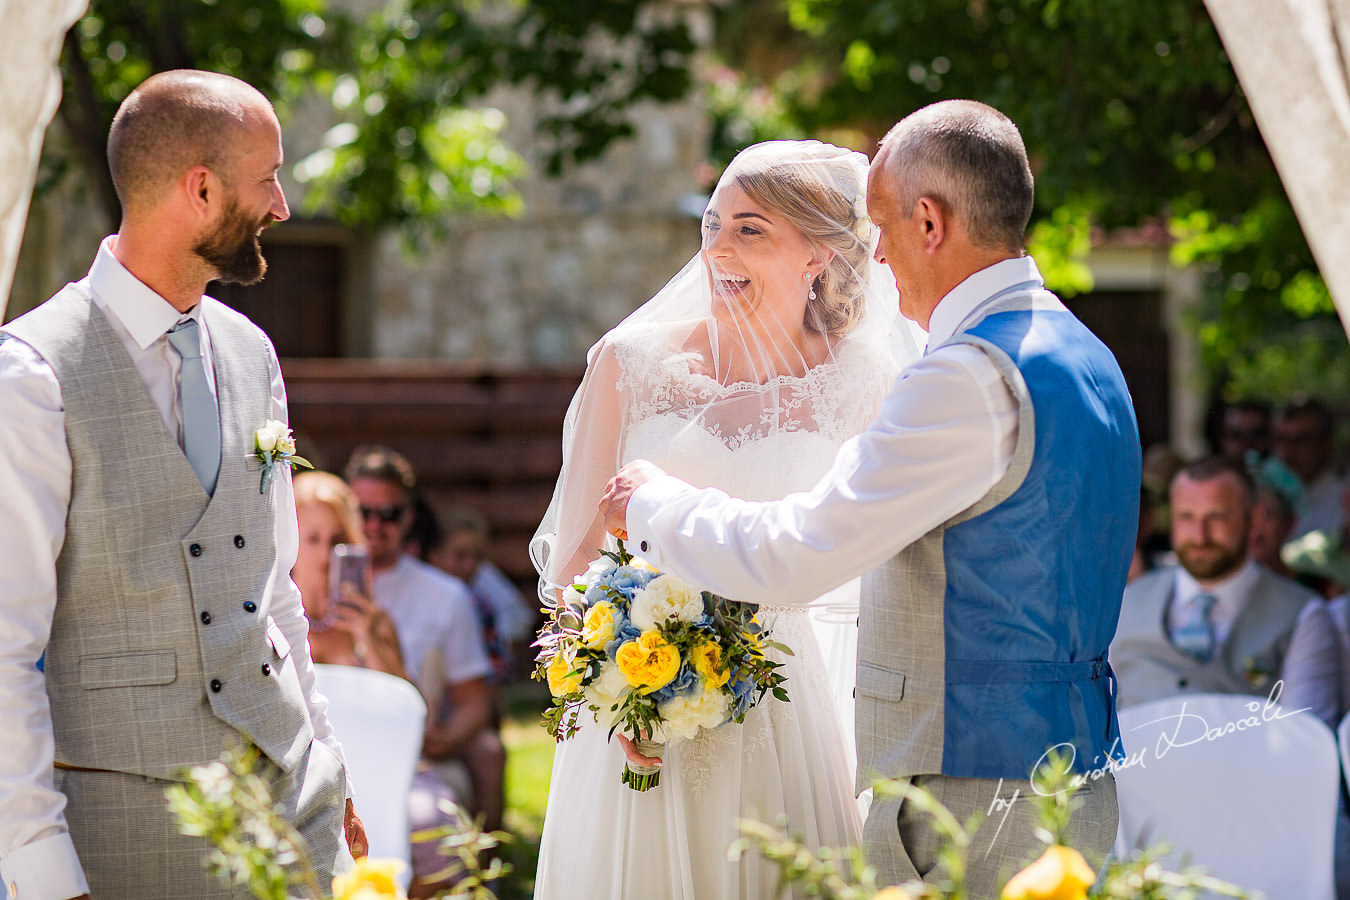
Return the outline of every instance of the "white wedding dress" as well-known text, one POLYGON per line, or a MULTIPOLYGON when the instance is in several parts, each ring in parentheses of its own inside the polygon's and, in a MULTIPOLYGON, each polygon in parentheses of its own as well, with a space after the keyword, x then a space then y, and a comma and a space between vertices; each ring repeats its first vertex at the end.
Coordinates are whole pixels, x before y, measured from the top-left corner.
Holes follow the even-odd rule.
MULTIPOLYGON (((729 862, 726 849, 739 835, 737 819, 755 819, 800 833, 809 847, 859 844, 861 815, 853 791, 852 699, 858 588, 854 581, 807 610, 775 606, 770 598, 737 598, 759 602, 775 640, 792 648, 794 655, 781 656, 790 703, 768 698, 748 713, 743 724, 730 724, 667 747, 660 786, 640 793, 620 784, 623 751, 584 710, 580 734, 557 745, 535 894, 542 900, 629 898, 657 900, 765 900, 777 896, 778 870, 753 854, 729 862)), ((619 388, 628 402, 622 460, 644 458, 698 486, 715 486, 744 499, 773 499, 810 487, 828 470, 841 443, 869 421, 894 364, 866 344, 839 343, 834 360, 799 376, 778 376, 775 421, 724 426, 740 419, 734 409, 737 391, 762 394, 762 385, 725 386, 694 371, 676 354, 654 368, 650 344, 640 331, 613 345, 618 364, 619 388), (707 421, 710 409, 728 412, 723 423, 707 421)))

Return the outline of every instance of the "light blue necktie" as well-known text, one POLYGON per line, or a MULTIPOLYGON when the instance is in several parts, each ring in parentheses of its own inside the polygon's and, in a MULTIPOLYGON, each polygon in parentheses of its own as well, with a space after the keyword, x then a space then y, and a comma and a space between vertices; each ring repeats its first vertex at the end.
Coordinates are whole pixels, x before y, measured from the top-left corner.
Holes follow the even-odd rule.
POLYGON ((1210 617, 1217 598, 1209 594, 1198 594, 1182 611, 1181 621, 1173 632, 1173 643, 1181 650, 1201 662, 1207 662, 1212 658, 1215 647, 1215 637, 1213 624, 1210 617))
POLYGON ((217 480, 221 455, 221 439, 218 405, 208 385, 199 340, 199 329, 196 320, 189 319, 176 325, 166 333, 169 341, 182 358, 178 390, 183 426, 184 451, 191 466, 208 495, 212 494, 217 480))

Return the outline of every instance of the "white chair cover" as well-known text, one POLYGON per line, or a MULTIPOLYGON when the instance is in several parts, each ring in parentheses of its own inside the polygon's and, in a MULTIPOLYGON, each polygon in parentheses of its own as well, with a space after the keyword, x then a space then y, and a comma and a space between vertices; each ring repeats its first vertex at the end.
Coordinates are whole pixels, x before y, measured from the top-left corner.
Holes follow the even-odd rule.
MULTIPOLYGON (((343 748, 355 793, 354 804, 367 832, 370 858, 392 858, 410 862, 408 799, 421 748, 427 708, 418 690, 408 681, 385 673, 348 666, 319 664, 315 666, 317 686, 328 701, 328 717, 343 748)), ((405 888, 411 876, 406 868, 401 876, 405 888)))
POLYGON ((1120 824, 1114 853, 1123 858, 1132 850, 1163 842, 1175 848, 1167 863, 1204 866, 1215 876, 1272 899, 1333 900, 1333 848, 1339 781, 1336 741, 1329 728, 1311 713, 1286 711, 1260 698, 1242 695, 1195 694, 1144 703, 1120 712, 1122 746, 1129 759, 1116 774, 1120 806, 1120 824))

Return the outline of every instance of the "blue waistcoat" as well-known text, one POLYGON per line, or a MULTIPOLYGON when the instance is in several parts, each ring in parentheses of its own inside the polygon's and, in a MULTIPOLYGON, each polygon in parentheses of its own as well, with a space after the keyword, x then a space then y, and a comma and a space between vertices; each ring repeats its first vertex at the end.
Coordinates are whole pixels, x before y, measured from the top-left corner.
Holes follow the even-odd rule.
POLYGON ((955 776, 1025 778, 1050 747, 1073 748, 1075 770, 1102 769, 1109 753, 1120 754, 1113 677, 1105 658, 1116 627, 1137 527, 1141 458, 1136 420, 1125 380, 1112 353, 1067 309, 997 310, 951 340, 981 345, 1004 373, 1021 405, 1021 429, 1034 428, 1034 443, 1024 477, 1008 497, 982 513, 947 525, 943 536, 945 679, 942 773, 955 776))

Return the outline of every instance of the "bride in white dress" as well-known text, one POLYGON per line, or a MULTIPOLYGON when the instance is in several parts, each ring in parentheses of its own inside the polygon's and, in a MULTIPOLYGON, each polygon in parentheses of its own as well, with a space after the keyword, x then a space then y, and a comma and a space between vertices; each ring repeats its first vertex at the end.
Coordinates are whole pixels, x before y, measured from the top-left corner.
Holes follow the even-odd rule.
MULTIPOLYGON (((698 486, 714 486, 745 499, 774 499, 812 486, 828 469, 840 444, 867 425, 899 363, 915 355, 908 330, 896 331, 897 301, 893 279, 870 259, 876 232, 865 214, 866 156, 826 144, 782 141, 756 145, 739 154, 720 180, 703 220, 703 249, 651 300, 605 336, 588 354, 588 370, 564 422, 564 463, 552 504, 531 546, 546 604, 614 540, 606 535, 596 507, 605 484, 624 462, 643 457, 698 486)), ((771 596, 734 598, 758 604, 776 639, 794 650, 782 658, 790 703, 767 698, 744 719, 667 747, 660 786, 640 793, 619 783, 625 757, 619 745, 583 711, 580 732, 556 747, 535 894, 541 900, 612 898, 723 900, 775 897, 777 870, 755 856, 729 861, 726 848, 738 837, 737 818, 782 821, 814 847, 857 844, 861 818, 853 794, 852 689, 856 641, 857 583, 824 596, 810 612, 775 607, 771 596)))

